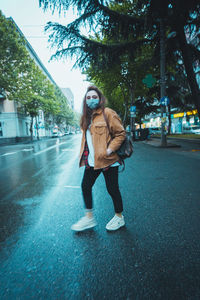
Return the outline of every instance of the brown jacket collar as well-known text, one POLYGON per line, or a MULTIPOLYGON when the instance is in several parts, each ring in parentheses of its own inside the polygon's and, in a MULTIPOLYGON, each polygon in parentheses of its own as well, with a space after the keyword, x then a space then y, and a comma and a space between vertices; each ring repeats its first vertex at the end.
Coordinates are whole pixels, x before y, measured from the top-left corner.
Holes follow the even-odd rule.
POLYGON ((97 108, 97 109, 93 111, 92 116, 92 117, 96 115, 98 115, 102 113, 103 109, 104 108, 101 107, 97 108))

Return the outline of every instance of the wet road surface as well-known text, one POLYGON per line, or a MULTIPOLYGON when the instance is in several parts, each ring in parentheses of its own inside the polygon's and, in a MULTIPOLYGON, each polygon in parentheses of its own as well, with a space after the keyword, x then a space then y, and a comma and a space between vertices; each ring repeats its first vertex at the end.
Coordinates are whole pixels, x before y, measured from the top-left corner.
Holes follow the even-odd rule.
POLYGON ((199 202, 200 198, 199 172, 200 158, 199 152, 192 152, 190 148, 174 149, 157 149, 139 142, 135 143, 134 155, 127 161, 125 171, 120 174, 120 186, 124 203, 124 215, 127 226, 109 234, 105 228, 106 223, 112 218, 114 213, 111 199, 106 192, 103 176, 99 177, 93 190, 95 213, 98 226, 94 229, 79 233, 73 233, 69 227, 83 215, 83 205, 80 186, 83 170, 78 168, 78 158, 80 143, 80 135, 73 135, 65 138, 27 145, 16 145, 0 148, 0 200, 1 249, 0 256, 0 299, 142 299, 200 299, 200 244, 199 240, 200 212, 199 202))

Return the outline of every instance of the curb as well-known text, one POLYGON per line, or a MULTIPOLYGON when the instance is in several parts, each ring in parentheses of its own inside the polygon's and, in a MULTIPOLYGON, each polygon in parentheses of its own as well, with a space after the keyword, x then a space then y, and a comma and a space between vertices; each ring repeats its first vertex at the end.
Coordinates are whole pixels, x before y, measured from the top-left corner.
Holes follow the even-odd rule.
POLYGON ((167 143, 167 145, 165 146, 161 146, 160 144, 152 142, 147 142, 143 141, 143 145, 144 144, 154 147, 159 148, 179 148, 182 146, 180 145, 179 145, 171 143, 167 143))
MULTIPOLYGON (((199 138, 195 139, 182 138, 174 137, 167 137, 167 139, 173 140, 177 140, 182 141, 180 140, 187 141, 196 142, 200 143, 200 139, 199 138)), ((153 139, 160 139, 160 137, 153 137, 153 139)))

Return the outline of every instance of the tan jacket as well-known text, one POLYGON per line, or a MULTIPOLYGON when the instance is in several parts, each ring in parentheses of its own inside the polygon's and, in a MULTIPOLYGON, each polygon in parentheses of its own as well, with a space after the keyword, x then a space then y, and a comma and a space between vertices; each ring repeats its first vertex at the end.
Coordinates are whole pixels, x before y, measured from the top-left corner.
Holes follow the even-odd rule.
MULTIPOLYGON (((116 112, 109 108, 105 108, 105 113, 107 117, 112 135, 112 139, 111 137, 105 120, 101 108, 100 108, 93 112, 90 130, 94 149, 94 169, 99 169, 104 168, 118 161, 119 157, 115 151, 119 149, 126 136, 126 133, 124 129, 121 121, 119 117, 116 112), (108 156, 106 152, 108 146, 113 152, 108 156)), ((85 139, 86 133, 84 130, 82 137, 79 166, 84 166, 83 155, 86 137, 85 139)))

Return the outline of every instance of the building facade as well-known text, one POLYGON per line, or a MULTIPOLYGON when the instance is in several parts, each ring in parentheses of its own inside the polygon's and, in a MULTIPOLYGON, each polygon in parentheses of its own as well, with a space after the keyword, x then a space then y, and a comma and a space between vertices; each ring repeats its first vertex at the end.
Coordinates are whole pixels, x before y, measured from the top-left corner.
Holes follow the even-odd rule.
POLYGON ((63 93, 66 97, 68 101, 69 106, 73 109, 71 110, 74 110, 74 96, 70 88, 61 88, 61 89, 63 93))
MULTIPOLYGON (((197 111, 195 108, 194 110, 183 112, 178 112, 174 111, 174 112, 170 114, 171 120, 171 126, 170 130, 172 134, 193 133, 198 133, 200 130, 200 123, 197 111)), ((142 128, 148 128, 157 129, 159 133, 161 129, 161 118, 160 114, 151 114, 153 115, 146 116, 143 120, 142 128)), ((169 123, 167 117, 166 128, 167 132, 168 130, 169 123)))
MULTIPOLYGON (((1 92, 0 94, 0 144, 6 143, 10 143, 15 142, 21 140, 25 140, 30 138, 30 128, 31 120, 30 116, 21 112, 20 108, 20 104, 13 100, 11 101, 5 97, 1 92)), ((22 36, 25 41, 25 45, 29 53, 29 54, 36 64, 52 84, 56 87, 58 87, 53 79, 45 67, 42 63, 32 47, 23 34, 17 25, 12 18, 9 18, 13 23, 18 33, 22 36)), ((45 130, 45 125, 44 114, 41 109, 38 116, 33 120, 33 137, 37 137, 36 124, 38 124, 38 131, 40 137, 51 136, 51 130, 45 130)), ((64 95, 67 102, 68 102, 66 95, 64 95)))

